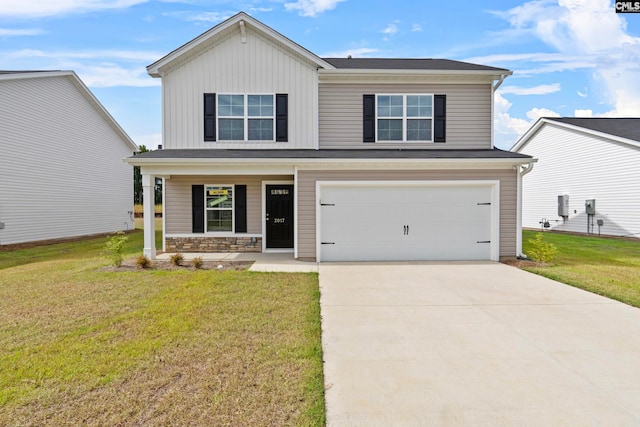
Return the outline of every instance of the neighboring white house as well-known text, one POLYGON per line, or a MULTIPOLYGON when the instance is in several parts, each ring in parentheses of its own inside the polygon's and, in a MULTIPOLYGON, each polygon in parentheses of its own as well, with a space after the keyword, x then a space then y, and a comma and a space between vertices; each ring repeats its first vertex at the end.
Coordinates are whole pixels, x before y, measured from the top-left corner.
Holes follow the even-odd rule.
POLYGON ((540 159, 532 171, 523 178, 523 208, 522 225, 527 228, 539 228, 547 221, 549 228, 566 231, 607 235, 640 237, 640 118, 542 118, 519 139, 511 151, 524 152, 540 159))
POLYGON ((73 71, 12 72, 0 70, 0 245, 70 237, 130 229, 133 227, 133 175, 131 166, 122 161, 129 156, 138 148, 73 71))

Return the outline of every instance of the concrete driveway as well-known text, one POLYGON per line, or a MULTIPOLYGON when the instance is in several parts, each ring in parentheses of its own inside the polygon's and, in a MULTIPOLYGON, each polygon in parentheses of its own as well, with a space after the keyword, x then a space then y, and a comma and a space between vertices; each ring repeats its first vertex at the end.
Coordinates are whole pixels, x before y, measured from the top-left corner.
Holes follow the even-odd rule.
POLYGON ((640 426, 640 310, 498 263, 453 263, 401 263, 319 264, 328 426, 640 426))

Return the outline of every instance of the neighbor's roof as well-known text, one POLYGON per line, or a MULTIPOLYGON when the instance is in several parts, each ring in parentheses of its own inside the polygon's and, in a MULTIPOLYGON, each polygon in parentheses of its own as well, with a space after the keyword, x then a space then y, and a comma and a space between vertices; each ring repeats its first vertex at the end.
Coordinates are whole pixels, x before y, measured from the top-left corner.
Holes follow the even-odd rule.
POLYGON ((338 69, 365 69, 388 70, 428 70, 457 71, 486 71, 510 73, 511 70, 446 59, 422 58, 322 58, 326 61, 338 69))
POLYGON ((516 151, 520 150, 539 129, 545 124, 556 124, 568 129, 583 131, 593 135, 621 141, 636 146, 640 145, 640 118, 586 118, 564 117, 543 117, 538 120, 514 145, 511 150, 516 151))
POLYGON ((98 113, 111 127, 120 137, 122 141, 130 147, 132 151, 137 151, 138 147, 128 135, 78 76, 75 72, 70 70, 40 71, 27 70, 21 71, 6 71, 0 71, 0 81, 5 81, 40 78, 60 77, 69 79, 72 83, 89 102, 95 109, 98 113))

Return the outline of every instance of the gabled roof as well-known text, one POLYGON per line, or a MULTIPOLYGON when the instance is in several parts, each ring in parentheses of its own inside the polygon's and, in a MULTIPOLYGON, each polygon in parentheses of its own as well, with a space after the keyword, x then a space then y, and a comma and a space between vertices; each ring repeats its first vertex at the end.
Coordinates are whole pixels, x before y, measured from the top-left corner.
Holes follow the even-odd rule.
POLYGON ((501 72, 506 74, 511 72, 510 70, 446 59, 422 58, 322 58, 338 69, 365 69, 388 70, 424 70, 457 71, 482 71, 501 72))
POLYGON ((518 152, 527 144, 532 136, 541 128, 547 124, 551 124, 562 127, 569 130, 577 131, 631 145, 636 147, 640 147, 640 118, 586 118, 564 117, 543 117, 538 120, 525 134, 521 136, 511 149, 511 151, 518 152))
POLYGON ((137 151, 138 147, 87 87, 74 72, 69 70, 65 71, 0 71, 0 81, 16 80, 23 79, 47 78, 56 77, 67 78, 89 102, 103 118, 120 137, 133 151, 137 151))
POLYGON ((209 30, 183 45, 147 67, 147 73, 153 77, 161 77, 160 69, 168 64, 178 60, 186 56, 191 52, 201 49, 205 49, 230 29, 237 27, 242 30, 244 25, 249 25, 299 55, 306 59, 320 68, 324 68, 333 69, 332 65, 306 49, 259 21, 244 12, 239 13, 217 25, 209 30))

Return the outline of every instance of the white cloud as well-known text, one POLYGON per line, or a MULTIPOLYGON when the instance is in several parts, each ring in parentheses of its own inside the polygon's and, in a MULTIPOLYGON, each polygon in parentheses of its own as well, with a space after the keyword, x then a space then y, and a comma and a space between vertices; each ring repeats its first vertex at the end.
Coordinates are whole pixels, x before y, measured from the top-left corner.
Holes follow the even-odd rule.
POLYGON ((299 0, 294 3, 285 3, 284 6, 287 11, 297 11, 301 16, 305 16, 314 17, 323 12, 334 9, 337 5, 337 4, 347 0, 299 0))
POLYGON ((193 22, 202 22, 219 23, 229 18, 235 14, 234 12, 201 12, 197 13, 185 11, 178 11, 165 13, 162 16, 166 16, 179 19, 184 21, 193 22))
POLYGON ((593 111, 590 109, 576 109, 574 112, 574 116, 577 117, 593 117, 593 111))
POLYGON ((6 29, 0 28, 0 37, 24 36, 34 36, 41 35, 45 33, 45 31, 41 29, 6 29))
POLYGON ((413 24, 411 30, 413 32, 422 32, 423 30, 422 26, 419 24, 413 24))
POLYGON ((588 89, 589 88, 585 87, 585 92, 577 91, 577 95, 581 97, 582 98, 587 98, 588 96, 588 89))
POLYGON ((74 70, 89 87, 116 87, 121 86, 144 87, 161 85, 159 79, 152 79, 146 72, 145 65, 160 58, 162 54, 144 51, 108 50, 82 51, 54 51, 48 52, 27 49, 6 53, 0 52, 0 68, 15 69, 66 70, 74 70))
POLYGON ((531 125, 541 117, 560 117, 560 114, 552 110, 545 108, 537 108, 537 107, 530 110, 526 113, 527 117, 531 120, 531 125))
POLYGON ((391 23, 384 29, 381 32, 384 34, 392 35, 397 33, 398 31, 398 27, 396 23, 397 21, 393 23, 391 23))
POLYGON ((59 15, 82 13, 112 9, 118 9, 127 8, 139 4, 147 2, 149 0, 45 0, 41 1, 25 0, 0 0, 0 17, 34 18, 59 15))
POLYGON ((364 57, 370 54, 378 52, 378 49, 368 48, 356 48, 342 51, 335 51, 320 55, 321 57, 336 58, 346 58, 350 56, 355 57, 364 57))
POLYGON ((555 84, 541 85, 537 86, 528 88, 515 86, 505 86, 500 88, 500 93, 503 94, 526 95, 544 95, 553 93, 558 92, 562 89, 559 83, 553 83, 555 84))
POLYGON ((514 144, 518 137, 528 130, 531 124, 529 121, 513 117, 509 113, 512 104, 497 91, 494 97, 494 109, 495 113, 494 120, 494 133, 495 139, 494 143, 497 148, 508 149, 514 144))

